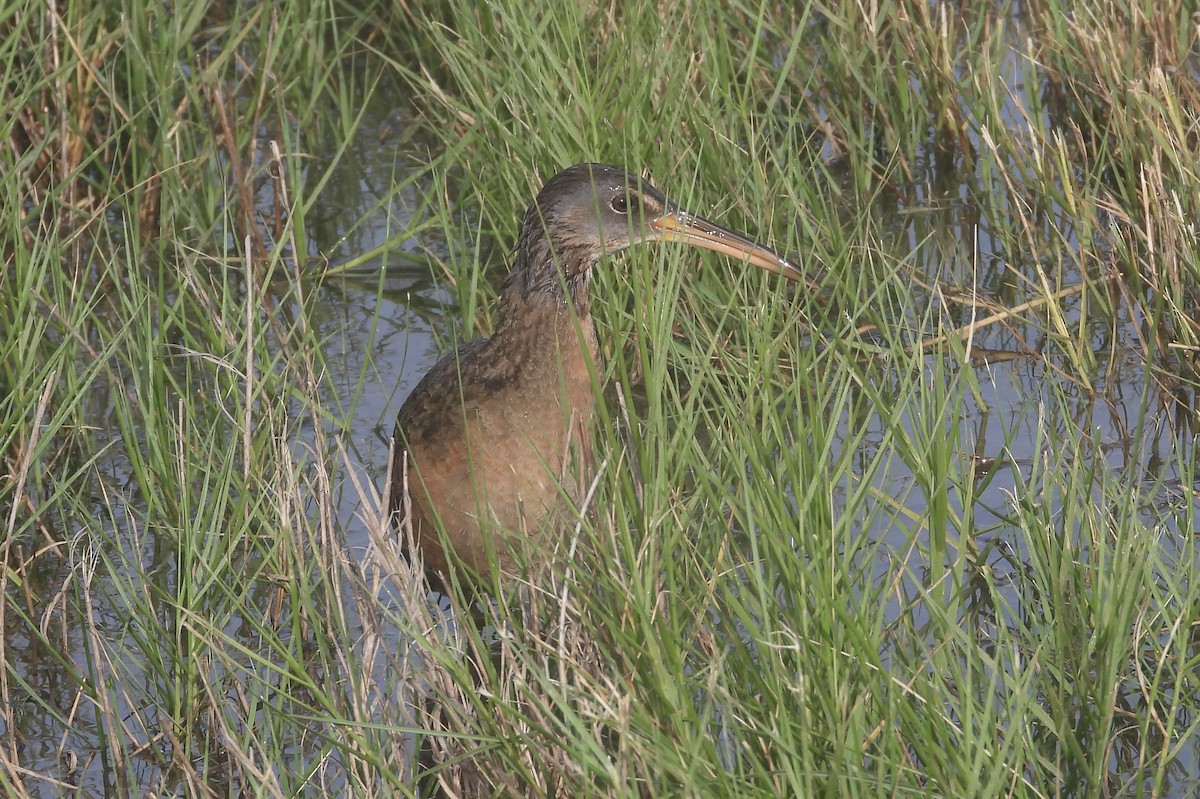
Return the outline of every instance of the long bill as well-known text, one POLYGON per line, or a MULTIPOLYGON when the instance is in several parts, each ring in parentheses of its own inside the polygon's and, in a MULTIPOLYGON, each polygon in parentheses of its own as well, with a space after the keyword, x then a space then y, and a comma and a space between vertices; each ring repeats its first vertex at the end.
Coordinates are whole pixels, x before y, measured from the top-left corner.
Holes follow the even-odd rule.
POLYGON ((718 252, 741 260, 760 268, 798 282, 808 282, 804 274, 798 266, 772 250, 753 241, 743 235, 678 208, 646 223, 664 241, 677 241, 718 252))

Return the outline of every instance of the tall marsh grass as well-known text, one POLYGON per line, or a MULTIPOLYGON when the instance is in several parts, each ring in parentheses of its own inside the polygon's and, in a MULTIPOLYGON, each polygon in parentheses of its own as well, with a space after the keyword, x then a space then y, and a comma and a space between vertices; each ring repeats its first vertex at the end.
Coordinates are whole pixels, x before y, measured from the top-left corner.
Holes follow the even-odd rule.
POLYGON ((437 782, 448 794, 530 796, 1185 796, 1197 780, 1196 444, 1198 313, 1196 7, 1186 2, 740 4, 307 4, 177 7, 18 3, 3 24, 0 339, 0 792, 15 797, 74 795, 412 796, 437 782), (562 533, 569 567, 490 590, 482 607, 428 593, 383 512, 384 463, 358 431, 390 428, 398 376, 379 367, 410 333, 376 316, 371 337, 342 346, 354 370, 330 360, 337 319, 409 294, 415 315, 430 316, 430 292, 390 287, 402 267, 444 287, 464 336, 483 334, 520 214, 544 178, 584 159, 643 169, 678 202, 798 256, 823 289, 815 295, 714 256, 646 248, 597 267, 594 309, 605 352, 597 479, 576 524, 562 533), (368 138, 390 148, 386 185, 355 162, 368 138), (355 252, 371 223, 400 205, 417 210, 355 252))

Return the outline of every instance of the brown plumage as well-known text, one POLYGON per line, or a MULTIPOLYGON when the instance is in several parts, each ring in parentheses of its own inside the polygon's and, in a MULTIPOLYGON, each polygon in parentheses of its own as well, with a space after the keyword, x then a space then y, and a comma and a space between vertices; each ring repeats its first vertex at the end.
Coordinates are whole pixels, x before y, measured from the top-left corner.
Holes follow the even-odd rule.
POLYGON ((414 538, 427 569, 444 575, 455 558, 477 575, 486 574, 494 562, 507 571, 513 568, 515 550, 525 548, 533 557, 548 544, 541 538, 561 527, 590 465, 582 453, 595 404, 592 376, 599 361, 599 348, 590 315, 588 286, 591 268, 603 257, 642 241, 674 240, 722 252, 795 280, 803 279, 798 269, 782 257, 736 233, 680 209, 656 189, 620 167, 582 163, 562 171, 543 186, 522 224, 512 267, 502 290, 495 331, 490 338, 474 341, 441 359, 419 382, 401 408, 397 421, 392 493, 394 509, 401 520, 410 514, 414 538))

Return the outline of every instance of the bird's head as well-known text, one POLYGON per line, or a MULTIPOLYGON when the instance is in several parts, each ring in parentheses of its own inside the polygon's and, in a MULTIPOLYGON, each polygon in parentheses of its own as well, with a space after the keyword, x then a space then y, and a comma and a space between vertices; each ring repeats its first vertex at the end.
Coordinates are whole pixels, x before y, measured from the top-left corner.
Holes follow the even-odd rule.
POLYGON ((564 284, 577 297, 579 287, 586 288, 588 272, 601 258, 642 242, 675 241, 713 250, 795 280, 803 280, 803 274, 791 261, 739 234, 684 210, 654 187, 623 168, 604 164, 579 164, 563 170, 546 182, 527 212, 522 225, 511 282, 525 295, 547 290, 560 297, 564 284))

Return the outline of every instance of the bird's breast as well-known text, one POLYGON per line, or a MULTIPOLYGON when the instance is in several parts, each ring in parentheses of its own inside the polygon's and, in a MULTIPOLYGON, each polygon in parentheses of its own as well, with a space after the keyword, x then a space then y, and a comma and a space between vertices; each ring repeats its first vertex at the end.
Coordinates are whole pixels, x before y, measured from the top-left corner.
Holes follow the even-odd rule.
MULTIPOLYGON (((413 498, 415 523, 433 529, 433 518, 439 519, 456 554, 476 570, 486 566, 489 548, 505 561, 503 543, 511 533, 523 538, 553 526, 567 499, 576 499, 590 465, 583 451, 596 402, 592 381, 598 349, 591 320, 560 306, 556 309, 523 309, 521 327, 501 326, 491 339, 467 345, 438 363, 407 399, 398 419, 398 444, 407 448, 410 471, 408 489, 413 498)), ((431 549, 431 529, 417 531, 423 551, 431 549)))

